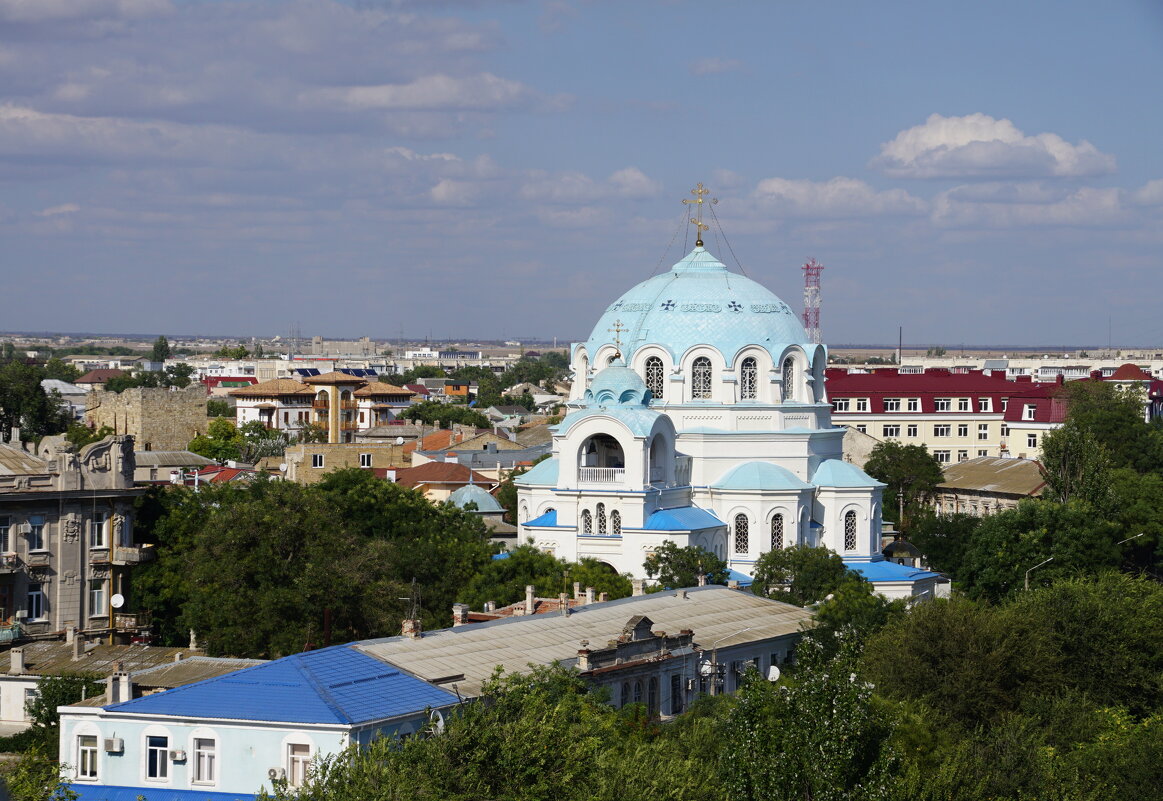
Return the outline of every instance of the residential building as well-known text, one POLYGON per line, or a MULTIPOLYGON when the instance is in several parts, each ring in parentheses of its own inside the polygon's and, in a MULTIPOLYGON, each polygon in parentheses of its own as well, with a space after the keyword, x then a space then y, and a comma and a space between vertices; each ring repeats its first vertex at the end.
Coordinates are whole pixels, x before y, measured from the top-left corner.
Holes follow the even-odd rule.
POLYGON ((135 451, 134 484, 152 484, 173 483, 176 473, 180 475, 196 469, 214 466, 216 461, 187 450, 165 451, 135 451))
POLYGON ((1017 507, 1021 500, 1039 497, 1046 488, 1041 466, 1037 461, 1020 458, 983 457, 949 465, 944 470, 944 479, 937 487, 937 493, 933 503, 937 511, 944 514, 964 513, 980 516, 1017 507))
POLYGON ((407 389, 380 381, 372 381, 354 391, 357 407, 357 426, 360 431, 388 424, 395 420, 398 413, 408 408, 413 402, 413 393, 407 389))
POLYGON ((236 403, 236 423, 240 426, 256 420, 267 428, 293 434, 313 421, 314 416, 312 404, 316 394, 311 387, 293 378, 277 378, 230 390, 228 394, 236 403))
POLYGON ((133 613, 127 577, 134 566, 152 558, 152 548, 134 541, 134 500, 146 490, 135 488, 133 478, 135 466, 132 437, 117 435, 86 446, 78 451, 61 437, 45 438, 38 456, 14 444, 0 445, 0 619, 10 624, 0 635, 9 641, 23 637, 63 636, 68 628, 80 630, 83 636, 128 638, 148 629, 147 622, 133 613))
POLYGON ((471 470, 455 461, 454 454, 449 454, 449 461, 437 462, 429 462, 414 467, 398 469, 377 470, 377 475, 381 475, 389 480, 402 486, 418 490, 429 500, 435 503, 446 501, 455 491, 472 484, 478 484, 490 487, 496 484, 486 476, 471 470))
POLYGON ((73 420, 82 421, 87 403, 86 397, 88 389, 57 379, 42 379, 41 385, 45 392, 51 395, 54 391, 68 406, 73 420))
POLYGON ((284 454, 282 464, 286 466, 282 476, 287 480, 302 484, 312 484, 322 479, 329 472, 340 469, 355 468, 374 470, 379 474, 386 470, 406 468, 411 464, 403 446, 392 441, 331 444, 325 443, 304 443, 288 447, 284 454))
POLYGON ((126 375, 127 371, 114 368, 97 368, 89 371, 77 379, 72 383, 88 391, 94 391, 103 390, 105 385, 110 379, 126 375))

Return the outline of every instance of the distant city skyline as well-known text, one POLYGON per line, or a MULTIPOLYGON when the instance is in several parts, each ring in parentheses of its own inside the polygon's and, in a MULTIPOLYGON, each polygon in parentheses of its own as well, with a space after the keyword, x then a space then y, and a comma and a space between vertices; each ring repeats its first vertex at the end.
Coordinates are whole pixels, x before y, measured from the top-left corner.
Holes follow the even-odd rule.
POLYGON ((680 202, 700 180, 719 201, 704 239, 721 261, 766 285, 797 311, 802 308, 802 264, 812 256, 824 264, 821 325, 824 343, 895 342, 898 325, 915 344, 1026 347, 1148 347, 1163 342, 1157 299, 1163 289, 1163 110, 1155 100, 1163 67, 1163 5, 1147 0, 950 4, 846 1, 725 4, 609 1, 231 0, 0 0, 0 230, 5 329, 237 333, 233 336, 287 336, 292 326, 333 338, 451 338, 582 340, 613 298, 678 260, 695 240, 680 202))

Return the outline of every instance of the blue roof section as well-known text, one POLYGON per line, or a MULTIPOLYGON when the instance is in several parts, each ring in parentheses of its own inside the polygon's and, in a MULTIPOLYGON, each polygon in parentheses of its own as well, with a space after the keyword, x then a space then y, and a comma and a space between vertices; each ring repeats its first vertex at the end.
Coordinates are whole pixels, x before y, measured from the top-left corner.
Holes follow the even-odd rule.
POLYGON ((874 584, 880 582, 912 582, 941 576, 940 574, 886 560, 870 561, 854 561, 845 561, 846 567, 855 572, 874 584))
POLYGON ((643 530, 658 531, 692 531, 720 527, 726 525, 711 513, 696 507, 682 507, 657 511, 651 514, 647 520, 643 530))
POLYGON ((555 458, 549 458, 535 465, 529 470, 513 480, 515 485, 536 485, 557 486, 559 471, 559 460, 555 458))
POLYGON ((361 724, 457 703, 457 697, 344 644, 294 655, 225 675, 105 707, 109 711, 141 714, 321 724, 361 724))
POLYGON ((636 436, 646 437, 650 435, 657 421, 662 418, 669 420, 664 414, 641 406, 615 405, 606 407, 594 405, 570 413, 558 425, 558 432, 564 434, 580 421, 594 417, 602 417, 611 418, 623 424, 636 436))
POLYGON ((463 509, 467 504, 472 503, 476 504, 477 511, 484 512, 496 512, 503 511, 504 507, 485 489, 479 485, 469 484, 458 489, 450 494, 448 501, 454 505, 463 509))
POLYGON ((667 273, 653 277, 631 288, 607 308, 595 325, 584 346, 591 360, 601 347, 614 344, 612 330, 620 320, 621 351, 627 359, 642 345, 653 344, 668 348, 675 360, 694 345, 709 345, 717 349, 730 363, 743 347, 757 345, 766 349, 777 359, 788 344, 801 345, 811 360, 820 346, 811 344, 796 312, 768 289, 746 276, 728 271, 724 264, 702 247, 696 247, 667 273))
POLYGON ((812 477, 812 483, 819 487, 852 488, 885 487, 886 485, 870 477, 861 469, 850 463, 835 459, 823 461, 818 467, 812 477))
POLYGON ((754 582, 753 577, 733 569, 728 569, 728 581, 737 581, 739 587, 750 587, 754 582))
POLYGON ((597 373, 585 393, 584 400, 587 405, 603 405, 648 406, 650 397, 649 392, 642 378, 634 371, 628 368, 623 361, 619 360, 597 373))
POLYGON ((505 551, 494 555, 490 558, 494 561, 502 560, 507 559, 511 557, 511 552, 505 551))
POLYGON ((709 486, 714 489, 731 490, 799 490, 812 489, 812 485, 801 480, 786 468, 767 462, 754 461, 738 465, 709 486))
POLYGON ((136 801, 143 797, 151 801, 254 801, 255 793, 233 793, 202 790, 189 790, 173 789, 162 786, 135 787, 121 786, 93 786, 78 782, 72 784, 69 789, 77 794, 78 801, 136 801))
POLYGON ((557 514, 556 510, 550 510, 538 517, 525 523, 526 526, 543 527, 557 527, 557 514))

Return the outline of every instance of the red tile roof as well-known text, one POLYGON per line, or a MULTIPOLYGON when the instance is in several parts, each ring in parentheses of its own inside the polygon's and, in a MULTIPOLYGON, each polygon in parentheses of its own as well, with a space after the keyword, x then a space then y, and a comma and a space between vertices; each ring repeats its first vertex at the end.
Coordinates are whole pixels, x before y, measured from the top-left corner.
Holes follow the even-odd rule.
POLYGON ((113 378, 123 376, 127 374, 124 370, 113 368, 101 368, 92 370, 88 372, 72 383, 77 384, 90 384, 105 383, 113 378))
POLYGON ((491 479, 456 462, 429 462, 419 466, 396 470, 396 483, 406 487, 414 487, 424 484, 467 484, 471 482, 487 486, 493 483, 491 479))
POLYGON ((1151 381, 1153 376, 1136 365, 1128 363, 1119 367, 1107 380, 1120 381, 1151 381))
MULTIPOLYGON (((1030 383, 1007 380, 1003 372, 995 372, 988 375, 980 371, 955 373, 942 369, 931 369, 921 373, 899 374, 895 368, 868 373, 849 373, 842 369, 828 368, 826 389, 831 401, 847 398, 869 398, 868 413, 879 414, 885 413, 884 398, 902 399, 900 413, 907 413, 906 398, 920 398, 918 413, 936 413, 935 398, 970 398, 970 412, 979 412, 978 398, 990 398, 992 412, 1000 413, 1002 400, 1030 387, 1030 383)), ((846 412, 838 411, 837 416, 843 416, 846 412)), ((958 411, 955 405, 950 411, 958 411)), ((848 412, 856 412, 851 406, 848 412)))

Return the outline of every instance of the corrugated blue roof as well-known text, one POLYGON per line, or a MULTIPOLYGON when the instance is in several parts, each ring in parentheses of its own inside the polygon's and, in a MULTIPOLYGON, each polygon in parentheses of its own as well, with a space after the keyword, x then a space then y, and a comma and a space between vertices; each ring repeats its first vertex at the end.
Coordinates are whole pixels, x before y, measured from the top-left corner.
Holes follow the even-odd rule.
POLYGON ((835 459, 825 461, 819 465, 812 477, 812 482, 819 487, 854 488, 877 487, 885 487, 886 485, 870 477, 861 469, 850 463, 835 459))
POLYGON ((725 524, 712 514, 702 509, 694 507, 682 507, 657 511, 650 515, 643 530, 666 531, 692 531, 725 526, 725 524))
POLYGON ((551 510, 538 517, 525 523, 525 525, 542 527, 551 526, 557 526, 557 514, 556 510, 551 510))
POLYGON ((751 586, 754 582, 753 577, 733 569, 728 569, 727 581, 737 581, 740 587, 746 587, 751 586))
POLYGON ((105 707, 109 710, 132 713, 324 724, 356 724, 383 719, 456 703, 456 696, 403 672, 391 665, 369 656, 347 645, 342 645, 298 654, 215 678, 105 707))
POLYGON ((939 576, 937 573, 885 560, 883 561, 845 561, 845 565, 851 570, 858 573, 867 580, 873 583, 884 582, 911 582, 939 576))
POLYGON ((150 801, 253 801, 255 793, 238 793, 214 792, 203 790, 185 790, 162 787, 93 786, 80 783, 70 784, 70 790, 77 794, 78 801, 136 801, 144 796, 150 801))
POLYGON ((812 489, 811 485, 798 478, 789 469, 767 462, 754 461, 738 465, 710 486, 715 489, 732 490, 797 490, 812 489))

